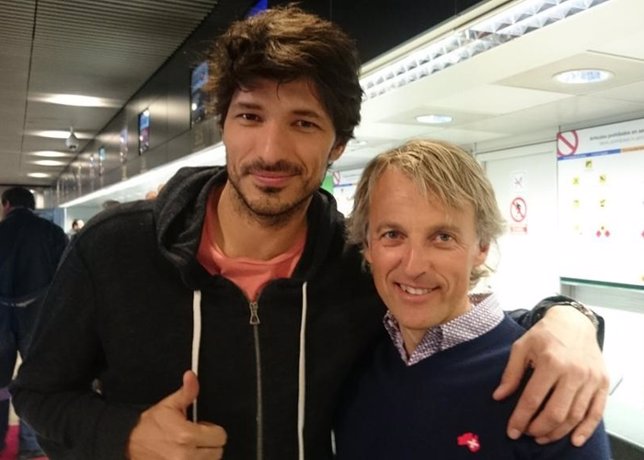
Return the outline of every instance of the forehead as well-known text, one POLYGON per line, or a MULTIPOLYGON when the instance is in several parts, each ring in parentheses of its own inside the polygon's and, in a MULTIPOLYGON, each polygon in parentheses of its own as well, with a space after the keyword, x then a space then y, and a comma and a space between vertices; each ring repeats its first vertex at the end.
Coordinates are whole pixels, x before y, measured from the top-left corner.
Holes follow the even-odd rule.
POLYGON ((395 167, 389 167, 376 180, 369 199, 369 217, 370 221, 379 220, 394 221, 400 219, 407 219, 416 223, 434 221, 438 218, 452 221, 456 218, 474 219, 474 213, 472 205, 468 203, 461 207, 448 206, 442 199, 429 190, 425 190, 413 179, 395 167))
POLYGON ((258 78, 241 85, 235 91, 231 102, 233 103, 247 99, 265 99, 278 100, 285 103, 298 103, 317 106, 321 110, 325 111, 316 85, 312 80, 304 78, 299 78, 291 81, 281 82, 277 80, 262 78, 258 78))

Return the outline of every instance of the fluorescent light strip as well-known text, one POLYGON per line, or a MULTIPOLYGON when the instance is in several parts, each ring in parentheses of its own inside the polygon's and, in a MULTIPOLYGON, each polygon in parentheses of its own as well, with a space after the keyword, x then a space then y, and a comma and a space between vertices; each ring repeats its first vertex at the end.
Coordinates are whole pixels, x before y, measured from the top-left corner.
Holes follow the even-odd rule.
POLYGON ((368 100, 437 72, 457 63, 462 62, 478 54, 564 19, 582 11, 587 10, 609 0, 525 0, 497 14, 476 23, 447 37, 429 43, 405 57, 361 79, 361 84, 364 91, 364 100, 368 100))

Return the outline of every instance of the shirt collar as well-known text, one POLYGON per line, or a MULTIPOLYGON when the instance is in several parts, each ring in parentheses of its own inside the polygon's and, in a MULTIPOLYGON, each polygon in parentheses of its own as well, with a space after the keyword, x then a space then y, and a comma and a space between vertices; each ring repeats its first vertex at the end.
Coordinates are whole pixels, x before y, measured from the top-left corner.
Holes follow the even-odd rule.
POLYGON ((504 314, 496 297, 492 294, 471 294, 470 299, 472 307, 469 311, 444 324, 433 327, 427 330, 421 341, 410 356, 406 352, 399 324, 388 310, 383 320, 385 328, 404 362, 409 366, 413 365, 434 354, 475 338, 491 330, 502 321, 504 314))

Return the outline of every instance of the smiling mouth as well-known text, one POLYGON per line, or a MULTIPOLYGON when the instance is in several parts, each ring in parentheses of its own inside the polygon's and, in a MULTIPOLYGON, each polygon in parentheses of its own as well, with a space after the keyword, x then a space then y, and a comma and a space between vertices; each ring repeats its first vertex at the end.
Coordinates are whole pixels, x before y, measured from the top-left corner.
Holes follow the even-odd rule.
POLYGON ((406 285, 398 283, 396 283, 399 288, 404 292, 410 295, 416 296, 420 296, 425 295, 433 291, 435 289, 423 288, 419 288, 406 285))

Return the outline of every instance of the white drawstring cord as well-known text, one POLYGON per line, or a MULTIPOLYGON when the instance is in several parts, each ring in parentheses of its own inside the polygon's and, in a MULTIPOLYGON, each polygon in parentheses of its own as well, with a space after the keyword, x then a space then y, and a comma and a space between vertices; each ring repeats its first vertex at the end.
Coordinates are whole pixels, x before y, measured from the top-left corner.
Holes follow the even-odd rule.
MULTIPOLYGON (((199 290, 195 290, 193 296, 193 329, 192 352, 191 370, 198 376, 200 346, 201 338, 201 293, 199 290)), ((195 398, 192 408, 192 418, 193 422, 197 423, 197 401, 195 398)))
POLYGON ((300 330, 299 357, 298 394, 298 420, 297 424, 298 434, 298 438, 299 460, 304 460, 304 434, 305 412, 306 369, 305 365, 306 361, 306 352, 305 348, 306 342, 307 303, 307 283, 305 282, 302 287, 302 310, 300 330))

